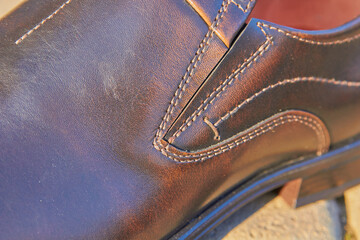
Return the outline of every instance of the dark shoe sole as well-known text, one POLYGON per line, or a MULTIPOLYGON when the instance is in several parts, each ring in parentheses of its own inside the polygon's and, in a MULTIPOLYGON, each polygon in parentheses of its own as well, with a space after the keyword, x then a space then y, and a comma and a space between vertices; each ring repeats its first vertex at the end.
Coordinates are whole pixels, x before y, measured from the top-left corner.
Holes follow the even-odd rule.
POLYGON ((296 189, 296 200, 293 205, 298 207, 318 200, 332 198, 340 195, 347 189, 360 183, 360 141, 353 143, 327 153, 321 156, 310 159, 299 159, 291 161, 261 173, 225 196, 190 222, 169 239, 199 239, 248 203, 266 193, 292 182, 296 189))

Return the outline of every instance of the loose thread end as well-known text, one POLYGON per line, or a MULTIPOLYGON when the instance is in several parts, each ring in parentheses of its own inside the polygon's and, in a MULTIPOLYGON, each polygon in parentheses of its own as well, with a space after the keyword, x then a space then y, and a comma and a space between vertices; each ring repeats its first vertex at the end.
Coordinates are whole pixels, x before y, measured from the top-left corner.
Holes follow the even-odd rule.
POLYGON ((213 123, 211 123, 209 119, 207 118, 209 117, 204 117, 203 120, 211 129, 214 133, 214 139, 218 141, 220 141, 220 137, 219 132, 216 127, 215 127, 213 123))

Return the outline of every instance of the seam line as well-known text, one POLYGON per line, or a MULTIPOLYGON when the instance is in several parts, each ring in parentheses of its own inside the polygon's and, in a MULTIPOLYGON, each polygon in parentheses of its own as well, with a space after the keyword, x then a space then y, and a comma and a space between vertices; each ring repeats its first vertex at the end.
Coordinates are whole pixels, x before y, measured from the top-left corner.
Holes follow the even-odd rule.
POLYGON ((190 126, 191 126, 192 122, 196 121, 197 117, 201 115, 208 107, 210 105, 220 96, 222 92, 226 90, 228 86, 232 85, 233 82, 238 78, 240 74, 242 74, 254 63, 269 49, 273 42, 273 38, 269 35, 266 32, 261 26, 258 26, 266 37, 266 41, 254 52, 251 54, 249 58, 245 59, 246 60, 232 72, 229 77, 225 80, 211 93, 207 97, 200 105, 191 116, 189 116, 177 131, 169 138, 169 142, 171 143, 178 137, 190 126))
POLYGON ((206 160, 223 153, 228 151, 240 145, 250 141, 255 138, 260 136, 280 126, 284 125, 288 123, 296 122, 304 125, 312 129, 315 133, 318 139, 317 155, 320 155, 327 151, 326 136, 324 130, 318 122, 314 119, 307 117, 296 115, 290 115, 286 116, 282 116, 275 119, 265 125, 258 128, 249 133, 242 137, 230 143, 212 150, 203 153, 197 154, 187 153, 189 154, 177 154, 168 150, 164 147, 157 149, 160 151, 166 156, 171 159, 177 162, 184 162, 188 163, 202 161, 206 160))
POLYGON ((311 77, 297 77, 299 78, 288 79, 281 81, 280 81, 275 84, 269 85, 245 100, 236 106, 236 107, 229 111, 215 122, 214 126, 217 127, 223 122, 239 111, 240 109, 257 98, 258 97, 266 92, 275 88, 289 84, 294 84, 300 82, 311 82, 335 85, 337 86, 354 87, 360 87, 360 82, 356 82, 344 81, 332 79, 323 78, 311 77))
POLYGON ((234 1, 236 0, 231 0, 231 2, 235 4, 239 9, 245 13, 247 13, 250 8, 251 3, 254 1, 256 0, 252 0, 248 1, 248 3, 245 8, 245 10, 242 5, 236 2, 234 1))
MULTIPOLYGON (((262 22, 258 22, 257 25, 265 36, 267 40, 263 45, 261 45, 257 52, 262 48, 264 44, 266 45, 268 40, 272 44, 267 45, 265 51, 263 51, 251 61, 249 65, 245 66, 245 68, 238 74, 234 76, 232 74, 240 69, 238 68, 216 89, 204 100, 193 114, 187 118, 183 124, 179 128, 169 139, 169 142, 172 143, 178 137, 195 121, 197 117, 201 115, 208 107, 213 102, 220 96, 221 92, 225 90, 232 82, 238 78, 240 73, 243 73, 250 65, 251 67, 252 62, 256 62, 259 56, 262 56, 264 52, 273 44, 273 37, 266 32, 264 28, 275 30, 287 36, 302 42, 304 42, 315 45, 335 45, 350 42, 360 37, 360 33, 352 37, 341 40, 337 40, 328 42, 323 42, 310 40, 300 37, 293 33, 269 25, 262 22), (219 93, 218 91, 219 87, 223 87, 219 93), (230 82, 227 81, 230 77, 232 78, 230 82), (224 87, 224 83, 229 83, 224 87), (218 92, 215 96, 213 95, 218 92)), ((245 62, 249 60, 246 58, 245 62)))
POLYGON ((156 149, 156 147, 165 133, 166 127, 168 126, 170 118, 173 114, 177 105, 183 94, 187 86, 190 82, 191 78, 203 56, 206 52, 208 48, 209 43, 213 36, 216 29, 219 25, 222 18, 223 18, 224 14, 227 10, 228 6, 231 2, 231 0, 223 0, 221 7, 211 26, 206 34, 204 38, 201 42, 198 49, 195 54, 195 55, 188 66, 184 75, 174 94, 174 95, 159 126, 156 132, 154 140, 154 145, 156 149))
POLYGON ((61 10, 67 5, 71 3, 72 0, 69 0, 64 3, 50 15, 46 18, 44 19, 34 27, 17 40, 15 42, 16 46, 29 36, 36 30, 40 28, 44 23, 51 19, 61 10))
POLYGON ((278 32, 283 34, 288 37, 295 39, 299 41, 304 42, 315 45, 334 45, 341 44, 353 41, 354 40, 360 38, 360 33, 355 35, 352 37, 346 38, 341 40, 329 41, 317 41, 304 38, 292 32, 281 29, 262 22, 259 22, 258 24, 269 29, 278 31, 278 32))

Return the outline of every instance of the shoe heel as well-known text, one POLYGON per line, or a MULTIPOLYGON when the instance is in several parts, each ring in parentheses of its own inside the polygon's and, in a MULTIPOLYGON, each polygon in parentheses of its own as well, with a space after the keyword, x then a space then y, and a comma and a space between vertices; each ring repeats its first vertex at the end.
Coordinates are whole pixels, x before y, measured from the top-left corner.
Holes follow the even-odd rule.
POLYGON ((355 144, 352 146, 346 147, 341 151, 335 152, 331 156, 324 160, 322 164, 320 164, 311 170, 306 170, 306 174, 302 178, 298 178, 287 183, 280 191, 279 195, 283 197, 288 204, 293 207, 298 207, 323 199, 328 199, 340 196, 346 190, 360 183, 360 144, 355 144))

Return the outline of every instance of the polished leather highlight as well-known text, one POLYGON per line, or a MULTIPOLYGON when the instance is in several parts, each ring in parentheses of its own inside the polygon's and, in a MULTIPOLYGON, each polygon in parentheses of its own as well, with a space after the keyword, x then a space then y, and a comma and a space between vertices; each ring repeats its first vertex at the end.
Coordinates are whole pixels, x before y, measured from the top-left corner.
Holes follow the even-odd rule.
POLYGON ((172 144, 182 149, 192 151, 211 146, 218 143, 212 131, 202 120, 205 115, 217 127, 222 140, 230 138, 239 132, 274 114, 289 109, 300 109, 311 112, 325 121, 330 132, 333 145, 352 137, 360 132, 360 125, 356 123, 360 116, 360 102, 359 93, 360 89, 359 72, 355 70, 360 64, 360 58, 357 50, 360 44, 360 19, 344 26, 342 30, 319 32, 315 35, 305 31, 298 31, 259 20, 252 20, 219 65, 201 87, 174 124, 165 137, 172 144), (344 124, 352 127, 344 129, 344 124), (292 49, 287 53, 284 48, 292 49), (276 71, 266 71, 269 69, 276 69, 276 71))
POLYGON ((238 34, 244 23, 251 12, 255 4, 255 0, 236 0, 230 1, 218 0, 214 1, 200 0, 186 0, 202 18, 210 28, 213 28, 214 32, 224 43, 228 48, 238 34), (216 20, 221 18, 221 22, 216 20), (218 12, 214 10, 219 9, 218 12))
POLYGON ((359 39, 359 19, 335 31, 327 31, 321 35, 303 32, 295 39, 280 31, 289 29, 254 19, 228 51, 227 44, 214 33, 218 26, 230 45, 244 24, 227 12, 240 8, 236 4, 244 1, 214 1, 215 9, 204 10, 204 1, 193 1, 201 6, 206 16, 213 17, 210 28, 197 11, 185 1, 116 1, 74 0, 70 1, 50 0, 30 0, 0 23, 1 42, 0 51, 0 229, 2 239, 156 239, 168 237, 225 193, 271 166, 300 157, 312 157, 343 141, 360 133, 359 126, 350 125, 359 120, 359 39), (201 117, 169 145, 169 135, 178 129, 189 109, 198 107, 206 94, 213 90, 257 49, 262 52, 245 77, 241 77, 242 86, 238 81, 221 96, 224 102, 214 102, 206 113, 212 123, 258 92, 263 91, 260 97, 234 113, 217 126, 223 143, 235 144, 244 136, 242 144, 218 155, 198 160, 178 161, 175 154, 191 154, 193 149, 212 149, 218 146, 208 125, 204 124, 201 117), (287 80, 307 79, 317 86, 301 82, 285 84, 268 91, 262 90, 287 80), (300 102, 299 96, 290 94, 299 91, 306 92, 309 98, 300 102), (305 42, 298 39, 336 43, 330 46, 305 42), (192 138, 201 132, 205 133, 202 143, 192 138), (190 140, 180 141, 186 135, 190 140), (322 80, 331 84, 319 84, 322 80), (331 93, 338 99, 333 101, 331 93))

